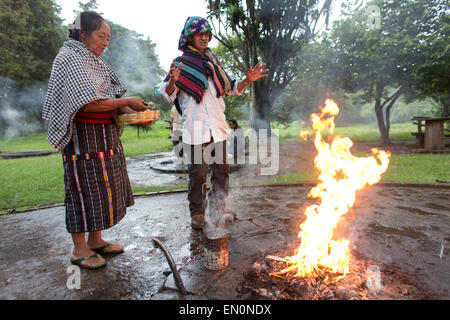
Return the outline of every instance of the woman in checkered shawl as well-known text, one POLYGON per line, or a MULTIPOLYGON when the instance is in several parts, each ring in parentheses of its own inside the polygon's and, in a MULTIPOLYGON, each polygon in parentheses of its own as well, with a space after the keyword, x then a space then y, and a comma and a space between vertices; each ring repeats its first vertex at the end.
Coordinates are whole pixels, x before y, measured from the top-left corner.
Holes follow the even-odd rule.
POLYGON ((66 41, 55 59, 43 111, 43 118, 49 121, 48 142, 62 152, 65 173, 64 178, 65 188, 66 224, 68 232, 72 235, 74 246, 71 262, 85 268, 98 268, 104 266, 106 262, 98 253, 119 253, 124 251, 122 246, 107 242, 102 239, 101 230, 108 229, 115 225, 125 216, 127 207, 132 206, 134 202, 120 138, 122 129, 114 125, 113 116, 123 113, 132 113, 148 109, 141 98, 121 98, 126 90, 112 70, 100 57, 108 46, 111 35, 111 27, 101 16, 94 12, 83 12, 77 18, 75 22, 70 28, 70 39, 66 41), (85 232, 89 232, 88 240, 85 239, 85 232))

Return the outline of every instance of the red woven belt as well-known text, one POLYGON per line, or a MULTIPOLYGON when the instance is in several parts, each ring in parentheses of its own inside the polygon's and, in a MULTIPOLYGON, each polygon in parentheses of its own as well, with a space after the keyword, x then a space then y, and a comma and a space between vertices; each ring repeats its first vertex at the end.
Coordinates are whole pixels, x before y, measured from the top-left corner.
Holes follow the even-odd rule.
POLYGON ((114 123, 114 118, 117 114, 117 112, 115 111, 100 113, 83 112, 79 111, 76 115, 74 119, 75 122, 93 123, 100 124, 110 124, 114 123))

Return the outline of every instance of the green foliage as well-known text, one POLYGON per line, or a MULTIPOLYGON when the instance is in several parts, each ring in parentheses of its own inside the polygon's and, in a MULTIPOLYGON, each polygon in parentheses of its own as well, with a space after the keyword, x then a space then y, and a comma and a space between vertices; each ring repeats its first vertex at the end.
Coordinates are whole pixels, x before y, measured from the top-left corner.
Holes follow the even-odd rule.
MULTIPOLYGON (((141 35, 134 31, 126 28, 113 22, 109 22, 112 28, 112 34, 110 44, 103 57, 105 61, 109 64, 127 89, 126 96, 138 96, 147 101, 151 101, 157 104, 157 108, 163 111, 170 110, 171 106, 162 96, 155 94, 154 88, 161 80, 164 74, 155 51, 155 45, 149 38, 143 39, 141 35)), ((150 131, 153 126, 133 125, 138 137, 144 132, 150 131)))
POLYGON ((60 9, 52 0, 0 0, 0 55, 2 59, 0 66, 0 134, 20 134, 24 135, 36 130, 43 130, 44 125, 41 121, 41 111, 44 99, 44 95, 54 58, 57 54, 64 38, 64 33, 58 13, 60 9), (12 121, 14 129, 8 126, 12 121))
MULTIPOLYGON (((0 0, 0 54, 3 60, 0 66, 0 129, 0 135, 26 135, 32 132, 45 130, 46 123, 40 118, 47 85, 54 59, 68 33, 67 28, 61 25, 62 20, 58 16, 60 9, 53 0, 36 0, 24 1, 0 0)), ((117 74, 128 90, 127 96, 139 96, 146 100, 158 103, 158 108, 162 110, 170 110, 170 105, 161 97, 154 94, 154 87, 161 79, 164 74, 155 51, 155 45, 149 38, 143 39, 142 35, 111 22, 112 30, 111 44, 103 57, 117 74)), ((80 10, 97 10, 99 4, 94 0, 90 0, 84 3, 79 1, 80 10)))
POLYGON ((336 75, 336 62, 334 58, 334 52, 328 39, 324 38, 321 42, 307 44, 298 54, 298 67, 300 71, 275 103, 272 115, 274 120, 288 122, 294 120, 308 120, 310 114, 318 111, 319 106, 323 105, 326 98, 331 98, 335 100, 341 108, 345 108, 348 100, 345 94, 339 89, 333 89, 336 75))
POLYGON ((368 18, 366 8, 351 10, 352 1, 347 2, 347 12, 341 21, 336 22, 330 36, 332 46, 335 50, 336 64, 334 86, 351 93, 361 92, 360 98, 362 102, 375 102, 375 110, 382 139, 384 143, 389 143, 389 133, 391 108, 403 94, 407 102, 420 98, 448 95, 449 53, 443 47, 445 36, 448 29, 448 1, 436 0, 399 1, 377 0, 370 2, 380 7, 382 24, 380 29, 369 30, 367 26, 368 18))
POLYGON ((234 96, 224 97, 226 107, 225 111, 225 115, 227 119, 250 119, 250 107, 249 96, 246 94, 241 96, 234 96))
POLYGON ((154 88, 157 83, 161 81, 164 72, 161 67, 155 51, 155 45, 149 38, 143 39, 141 35, 134 31, 126 28, 113 22, 109 22, 112 28, 112 37, 107 51, 104 53, 103 58, 111 67, 128 90, 128 95, 138 95, 144 97, 149 97, 154 95, 154 88))
MULTIPOLYGON (((224 97, 225 102, 226 106, 225 114, 227 119, 249 119, 250 114, 250 96, 247 89, 242 96, 232 96, 224 97)), ((239 62, 239 60, 235 60, 233 56, 229 54, 228 50, 229 49, 222 44, 220 42, 217 47, 212 49, 213 53, 220 58, 220 61, 231 77, 239 81, 243 76, 246 72, 239 69, 243 66, 239 62)), ((239 45, 237 40, 235 37, 230 40, 236 45, 239 45)))
POLYGON ((246 1, 238 0, 221 0, 219 6, 210 3, 210 15, 213 23, 215 36, 224 47, 216 51, 235 75, 245 73, 252 67, 262 60, 268 64, 270 71, 267 78, 259 80, 252 85, 252 127, 257 128, 270 128, 269 123, 274 102, 299 71, 298 53, 317 33, 316 27, 319 19, 324 16, 328 18, 331 1, 269 0, 246 1))
POLYGON ((96 0, 89 0, 84 3, 80 1, 78 2, 80 10, 74 10, 73 12, 76 14, 86 11, 96 11, 98 7, 98 4, 96 0))
POLYGON ((21 87, 28 86, 37 81, 44 81, 48 79, 53 61, 63 40, 64 37, 61 25, 61 20, 58 16, 60 9, 52 0, 0 0, 0 55, 2 59, 0 66, 0 77, 12 79, 21 87))

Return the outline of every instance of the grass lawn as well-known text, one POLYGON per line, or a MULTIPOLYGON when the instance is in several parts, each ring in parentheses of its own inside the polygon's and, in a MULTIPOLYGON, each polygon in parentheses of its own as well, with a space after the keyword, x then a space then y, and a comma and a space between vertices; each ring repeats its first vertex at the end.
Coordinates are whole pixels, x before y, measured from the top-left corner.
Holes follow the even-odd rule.
MULTIPOLYGON (((380 135, 378 127, 376 124, 355 124, 355 125, 340 127, 336 127, 335 130, 334 135, 338 135, 350 137, 355 142, 375 142, 380 141, 380 135)), ((296 121, 288 125, 273 123, 272 125, 272 129, 278 130, 281 143, 299 139, 300 131, 310 128, 301 124, 297 121, 296 121)), ((399 124, 391 124, 390 137, 392 141, 397 141, 412 140, 411 133, 417 131, 417 127, 411 123, 403 123, 399 124)))
MULTIPOLYGON (((17 208, 38 205, 44 205, 64 202, 63 170, 61 156, 57 154, 41 158, 30 158, 11 160, 0 160, 0 209, 17 208)), ((382 182, 416 183, 433 184, 436 179, 450 180, 450 155, 428 154, 412 154, 410 155, 393 155, 388 171, 383 175, 382 182)), ((157 121, 148 132, 141 132, 137 139, 136 128, 127 127, 121 139, 127 156, 133 156, 169 150, 171 142, 168 138, 170 132, 163 121, 157 121)), ((39 150, 53 150, 46 141, 46 133, 41 133, 22 138, 15 138, 10 140, 0 139, 0 150, 4 151, 15 152, 39 150)), ((356 141, 377 141, 379 136, 377 127, 368 125, 355 125, 355 126, 337 128, 336 132, 350 136, 356 141)), ((270 178, 256 180, 251 184, 274 184, 302 182, 315 182, 316 173, 309 171, 282 175, 270 178)), ((391 140, 404 140, 411 137, 409 133, 415 130, 408 124, 393 125, 391 132, 391 140)), ((274 125, 279 130, 282 141, 297 139, 300 131, 300 124, 294 124, 288 127, 274 125)), ((179 189, 187 188, 185 186, 155 186, 151 187, 143 186, 133 186, 133 192, 137 193, 179 189)))
MULTIPOLYGON (((137 130, 133 127, 126 127, 121 138, 126 156, 133 156, 164 151, 166 151, 172 144, 168 138, 170 134, 170 130, 166 129, 167 123, 162 121, 158 121, 149 128, 151 129, 145 132, 141 130, 139 138, 137 136, 137 130)), ((54 148, 47 143, 47 133, 37 133, 24 137, 17 137, 10 139, 0 138, 0 150, 4 152, 17 152, 43 150, 54 150, 54 148)))
POLYGON ((36 133, 23 137, 17 137, 9 139, 4 138, 0 137, 0 151, 7 152, 18 152, 48 150, 55 150, 47 141, 47 133, 36 133))
MULTIPOLYGON (((64 189, 63 178, 64 174, 61 156, 57 154, 51 156, 39 158, 28 158, 9 160, 0 160, 0 209, 13 208, 18 208, 36 205, 44 205, 64 202, 64 189)), ((171 130, 165 129, 166 123, 159 121, 152 125, 152 129, 146 132, 141 131, 138 139, 136 129, 132 127, 126 127, 122 139, 121 138, 126 156, 133 156, 164 151, 167 151, 172 144, 168 138, 171 130)), ((0 140, 0 150, 7 152, 16 152, 40 150, 54 150, 46 141, 47 133, 41 133, 23 137, 8 140, 4 139, 0 140)), ((153 187, 133 186, 134 193, 170 190, 171 187, 153 187)), ((171 189, 180 188, 179 186, 171 189)))
POLYGON ((172 143, 169 137, 171 133, 169 129, 166 128, 168 124, 162 121, 158 121, 150 127, 150 131, 144 132, 141 129, 139 139, 137 136, 136 129, 132 127, 126 127, 126 128, 121 138, 125 154, 128 157, 158 152, 167 151, 172 147, 172 143))
MULTIPOLYGON (((382 176, 381 182, 390 183, 419 184, 436 184, 436 179, 445 180, 450 180, 450 155, 440 154, 403 154, 401 155, 392 155, 388 170, 382 176)), ((306 171, 302 172, 282 174, 274 177, 255 180, 249 185, 275 184, 311 182, 315 183, 318 175, 318 171, 306 171)))
POLYGON ((29 158, 9 160, 0 160, 0 209, 11 208, 15 208, 40 204, 47 204, 60 203, 64 201, 63 169, 61 156, 59 154, 41 158, 29 158))

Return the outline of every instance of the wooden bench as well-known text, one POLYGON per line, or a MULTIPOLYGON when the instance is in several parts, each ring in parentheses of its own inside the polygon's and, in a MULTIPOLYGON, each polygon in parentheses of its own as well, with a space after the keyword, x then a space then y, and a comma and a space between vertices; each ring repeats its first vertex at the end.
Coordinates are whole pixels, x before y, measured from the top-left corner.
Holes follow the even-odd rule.
POLYGON ((427 151, 437 151, 445 149, 445 137, 448 136, 444 133, 450 131, 444 128, 444 123, 450 120, 450 117, 433 118, 429 117, 413 117, 412 121, 418 128, 417 132, 413 132, 412 135, 416 137, 419 148, 423 148, 427 151), (425 132, 422 132, 422 127, 425 127, 425 132))
POLYGON ((422 127, 424 127, 426 125, 422 122, 424 122, 426 118, 424 117, 414 117, 412 120, 414 125, 417 125, 417 132, 412 132, 411 135, 416 137, 417 145, 418 148, 424 148, 425 134, 426 133, 422 132, 422 127))

